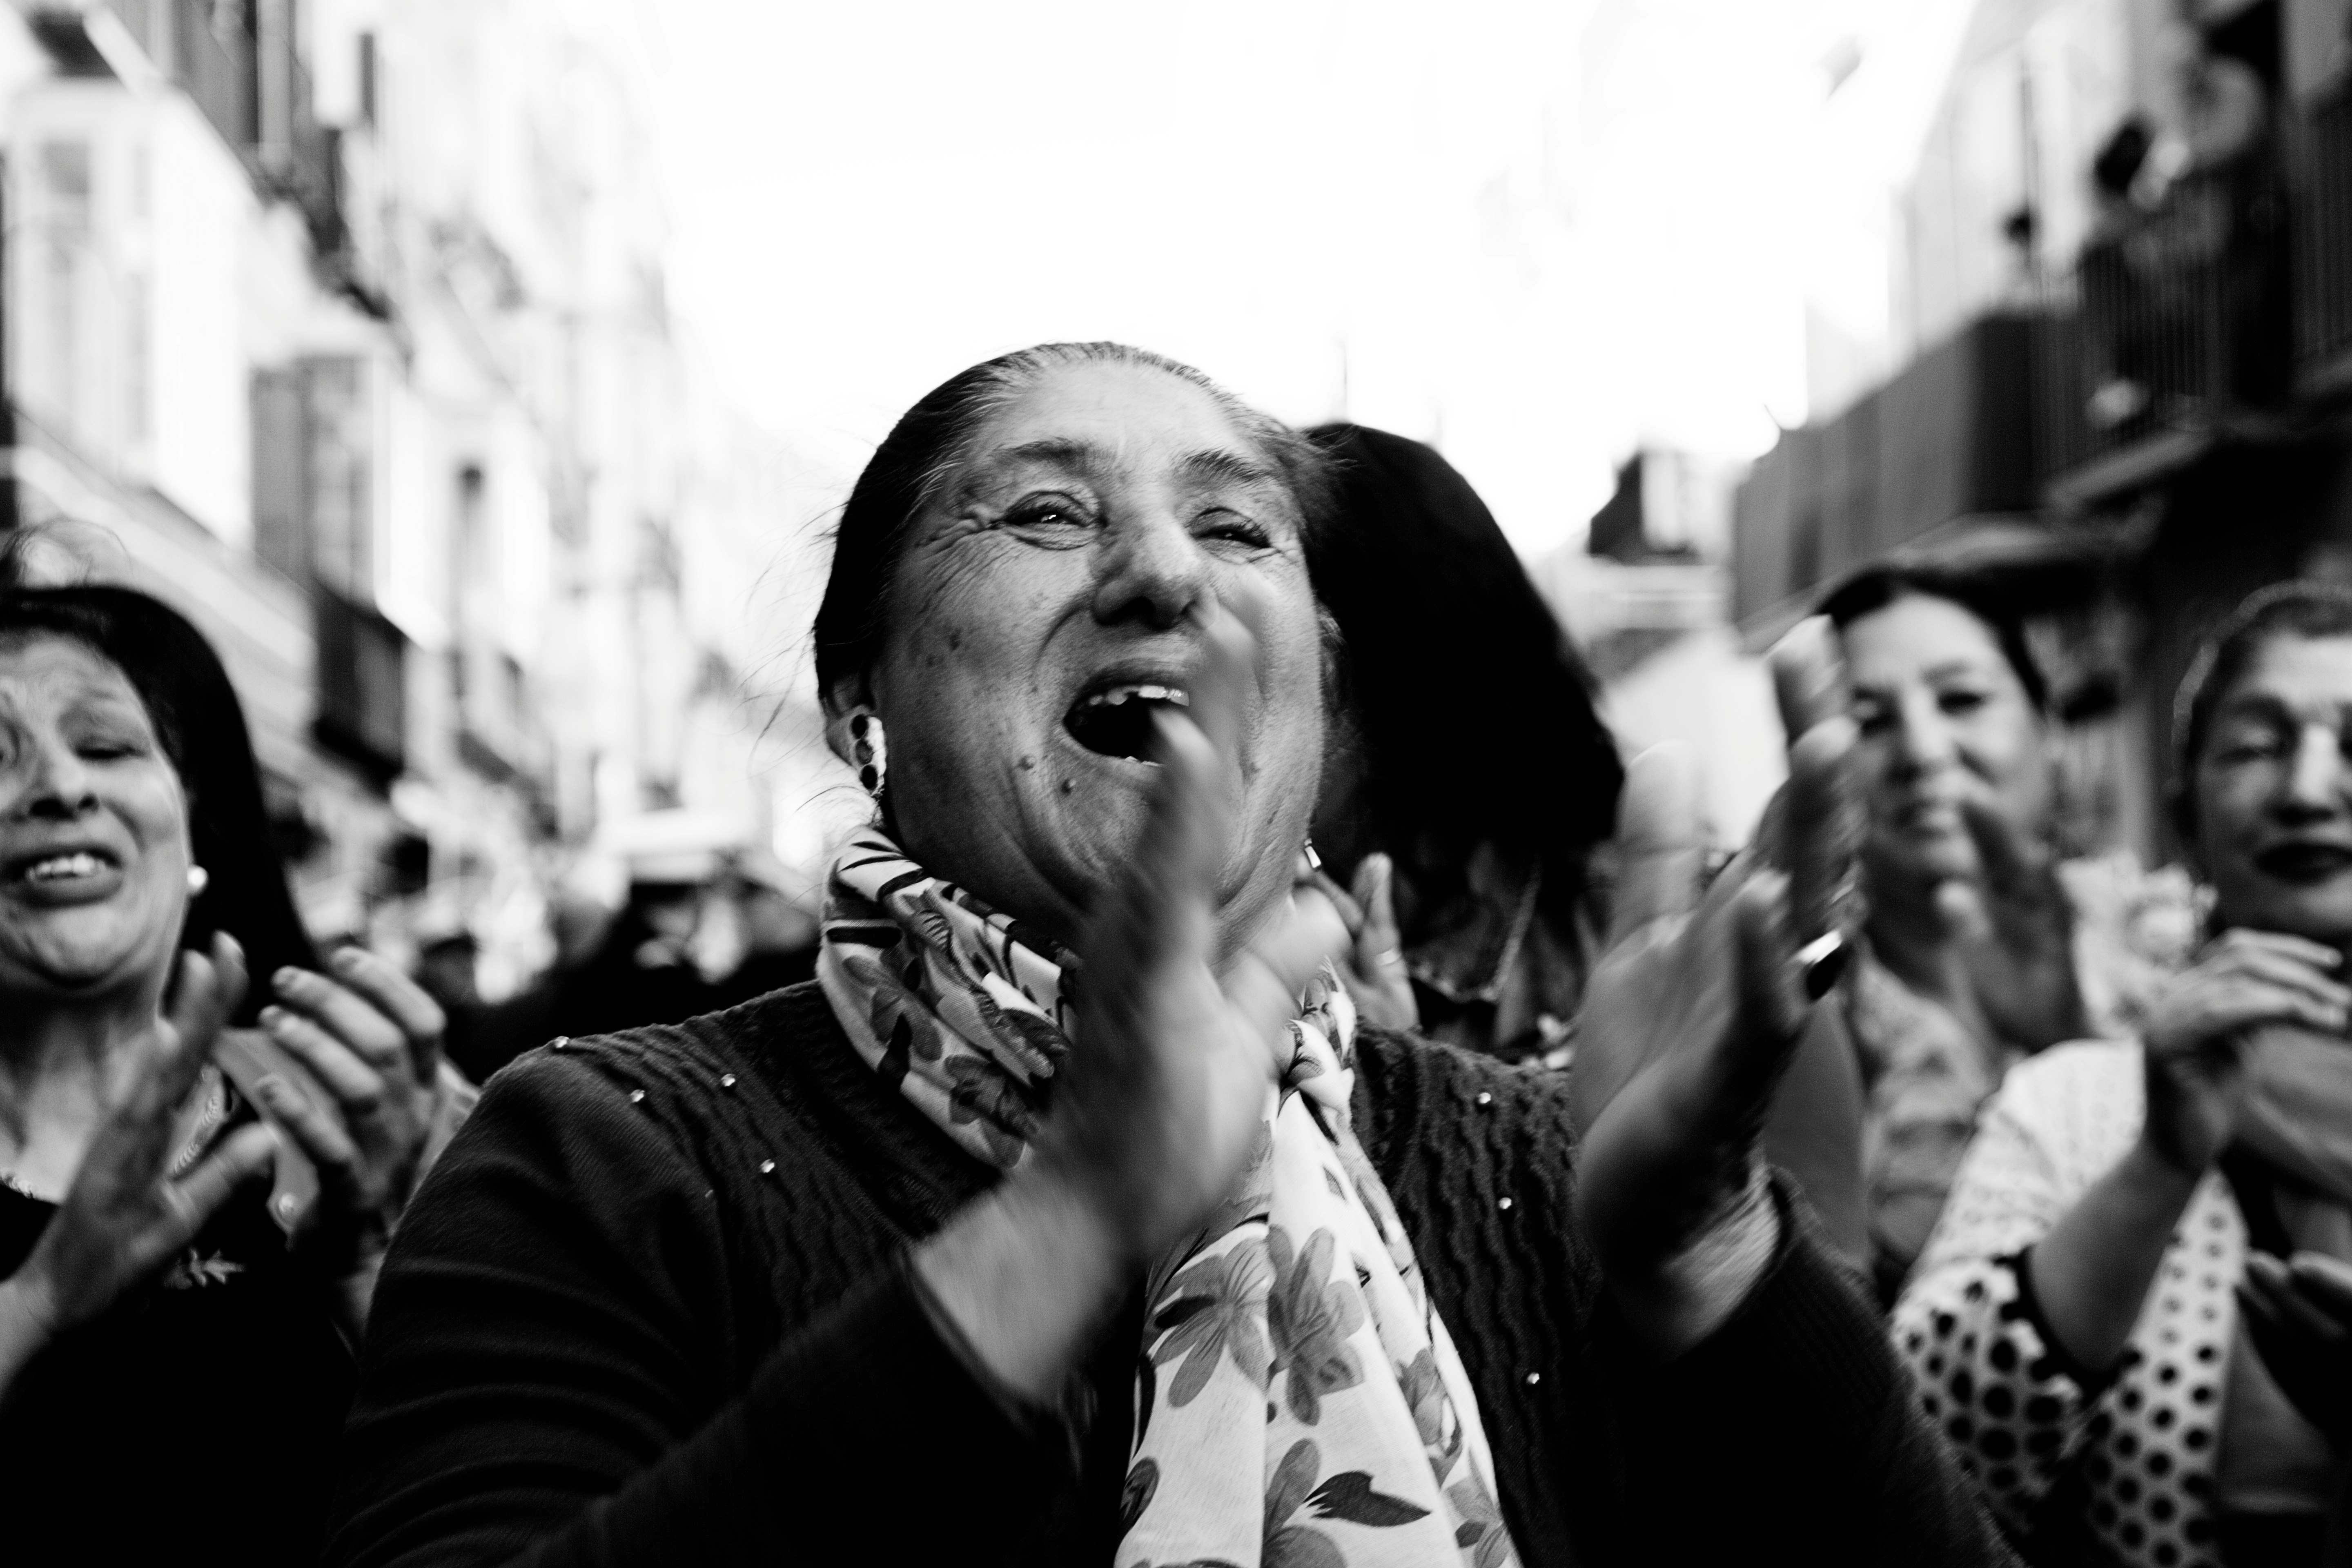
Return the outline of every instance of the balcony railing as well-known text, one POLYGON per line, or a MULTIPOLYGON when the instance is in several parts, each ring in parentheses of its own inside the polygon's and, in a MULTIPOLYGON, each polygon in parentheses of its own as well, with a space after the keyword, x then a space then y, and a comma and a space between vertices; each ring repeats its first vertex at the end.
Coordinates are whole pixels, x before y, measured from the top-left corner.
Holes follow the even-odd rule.
POLYGON ((316 733, 321 742, 388 779, 404 765, 405 637, 378 612, 353 604, 327 589, 314 589, 318 663, 316 733))
POLYGON ((2347 79, 2307 115, 2300 126, 2299 188, 2296 213, 2296 268, 2295 372, 2299 388, 2311 395, 2352 389, 2352 79, 2347 79))
POLYGON ((2074 272, 2053 286, 2036 366, 2043 418, 2037 443, 2046 467, 2059 474, 2148 443, 2205 437, 2239 415, 2275 405, 2286 392, 2288 299, 2284 193, 2266 152, 2189 174, 2175 184, 2156 210, 2132 215, 2087 244, 2074 272))

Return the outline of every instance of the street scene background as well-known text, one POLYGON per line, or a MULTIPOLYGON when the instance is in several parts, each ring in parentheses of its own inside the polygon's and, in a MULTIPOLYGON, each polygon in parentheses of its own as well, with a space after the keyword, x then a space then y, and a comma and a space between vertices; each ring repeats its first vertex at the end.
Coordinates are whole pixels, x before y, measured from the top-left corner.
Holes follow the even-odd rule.
POLYGON ((839 6, 704 0, 14 0, 0 11, 0 181, 7 464, 0 524, 28 531, 47 574, 132 582, 183 607, 223 650, 248 711, 307 922, 397 957, 454 1003, 494 1005, 597 943, 634 884, 675 889, 653 936, 712 979, 762 952, 804 948, 820 868, 866 800, 823 744, 806 647, 834 511, 895 413, 964 364, 1038 340, 1120 338, 1187 360, 1286 420, 1370 423, 1435 445, 1486 496, 1591 667, 1627 750, 1677 735, 1700 747, 1715 836, 1739 843, 1780 776, 1782 742, 1758 655, 1839 572, 1895 549, 1976 549, 2016 569, 2059 685, 2068 832, 2080 847, 2171 857, 2155 790, 2184 651, 2221 610, 2264 580, 2352 574, 2352 100, 2345 0, 1652 0, 839 6))

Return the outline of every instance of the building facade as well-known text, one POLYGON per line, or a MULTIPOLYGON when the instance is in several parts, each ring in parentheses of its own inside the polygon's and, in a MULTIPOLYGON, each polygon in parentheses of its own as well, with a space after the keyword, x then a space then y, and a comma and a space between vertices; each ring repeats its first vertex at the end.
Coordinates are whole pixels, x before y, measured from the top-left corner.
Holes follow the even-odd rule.
POLYGON ((1738 494, 1735 531, 1734 610, 1751 642, 1768 641, 1839 574, 1885 552, 2003 532, 2045 546, 2043 646, 2059 669, 2063 716, 2105 801, 2089 814, 2102 834, 2155 858, 2178 851, 2158 796, 2170 766, 2170 699, 2198 639, 2253 587, 2298 574, 2352 578, 2352 0, 1980 0, 1901 207, 1893 295, 1909 342, 1892 378, 1783 437, 1738 494))
POLYGON ((489 946, 528 963, 540 892, 562 858, 614 818, 682 805, 735 813, 750 839, 766 835, 747 590, 761 575, 757 438, 714 442, 688 420, 725 422, 667 313, 661 214, 628 35, 550 0, 19 0, 0 20, 0 88, 6 95, 6 353, 16 516, 97 574, 131 580, 183 606, 222 648, 248 710, 312 924, 398 940, 405 912, 458 907, 489 946))

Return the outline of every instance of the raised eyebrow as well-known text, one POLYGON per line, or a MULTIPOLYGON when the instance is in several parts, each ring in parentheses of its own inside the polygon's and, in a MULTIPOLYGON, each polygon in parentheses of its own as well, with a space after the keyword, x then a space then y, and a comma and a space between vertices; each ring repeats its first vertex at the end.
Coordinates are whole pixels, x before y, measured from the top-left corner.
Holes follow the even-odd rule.
POLYGON ((1276 472, 1260 461, 1232 450, 1213 448, 1192 451, 1177 461, 1176 473, 1184 480, 1207 484, 1223 483, 1246 486, 1278 482, 1276 472))
POLYGON ((1102 454, 1090 444, 1067 438, 1047 437, 1007 447, 992 448, 963 466, 964 471, 947 501, 957 509, 971 503, 985 489, 994 469, 1003 465, 1025 464, 1062 467, 1090 477, 1101 464, 1102 454))

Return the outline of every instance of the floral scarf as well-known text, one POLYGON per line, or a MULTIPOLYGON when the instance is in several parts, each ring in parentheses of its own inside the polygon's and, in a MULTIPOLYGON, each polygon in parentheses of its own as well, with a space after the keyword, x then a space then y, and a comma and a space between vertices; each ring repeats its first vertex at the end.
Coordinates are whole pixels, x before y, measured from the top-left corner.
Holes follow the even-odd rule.
MULTIPOLYGON (((1118 1563, 1316 1564, 1316 1568, 1501 1567, 1517 1560, 1495 1501, 1491 1462, 1468 1376, 1427 1296, 1403 1226, 1349 1124, 1354 1007, 1328 971, 1306 995, 1284 1081, 1268 1089, 1266 1132, 1240 1185, 1202 1230, 1151 1270, 1118 1563)), ((859 1055, 971 1155, 1005 1172, 1025 1162, 1069 1046, 1068 958, 1047 938, 916 866, 878 829, 851 840, 832 870, 817 975, 859 1055)))

